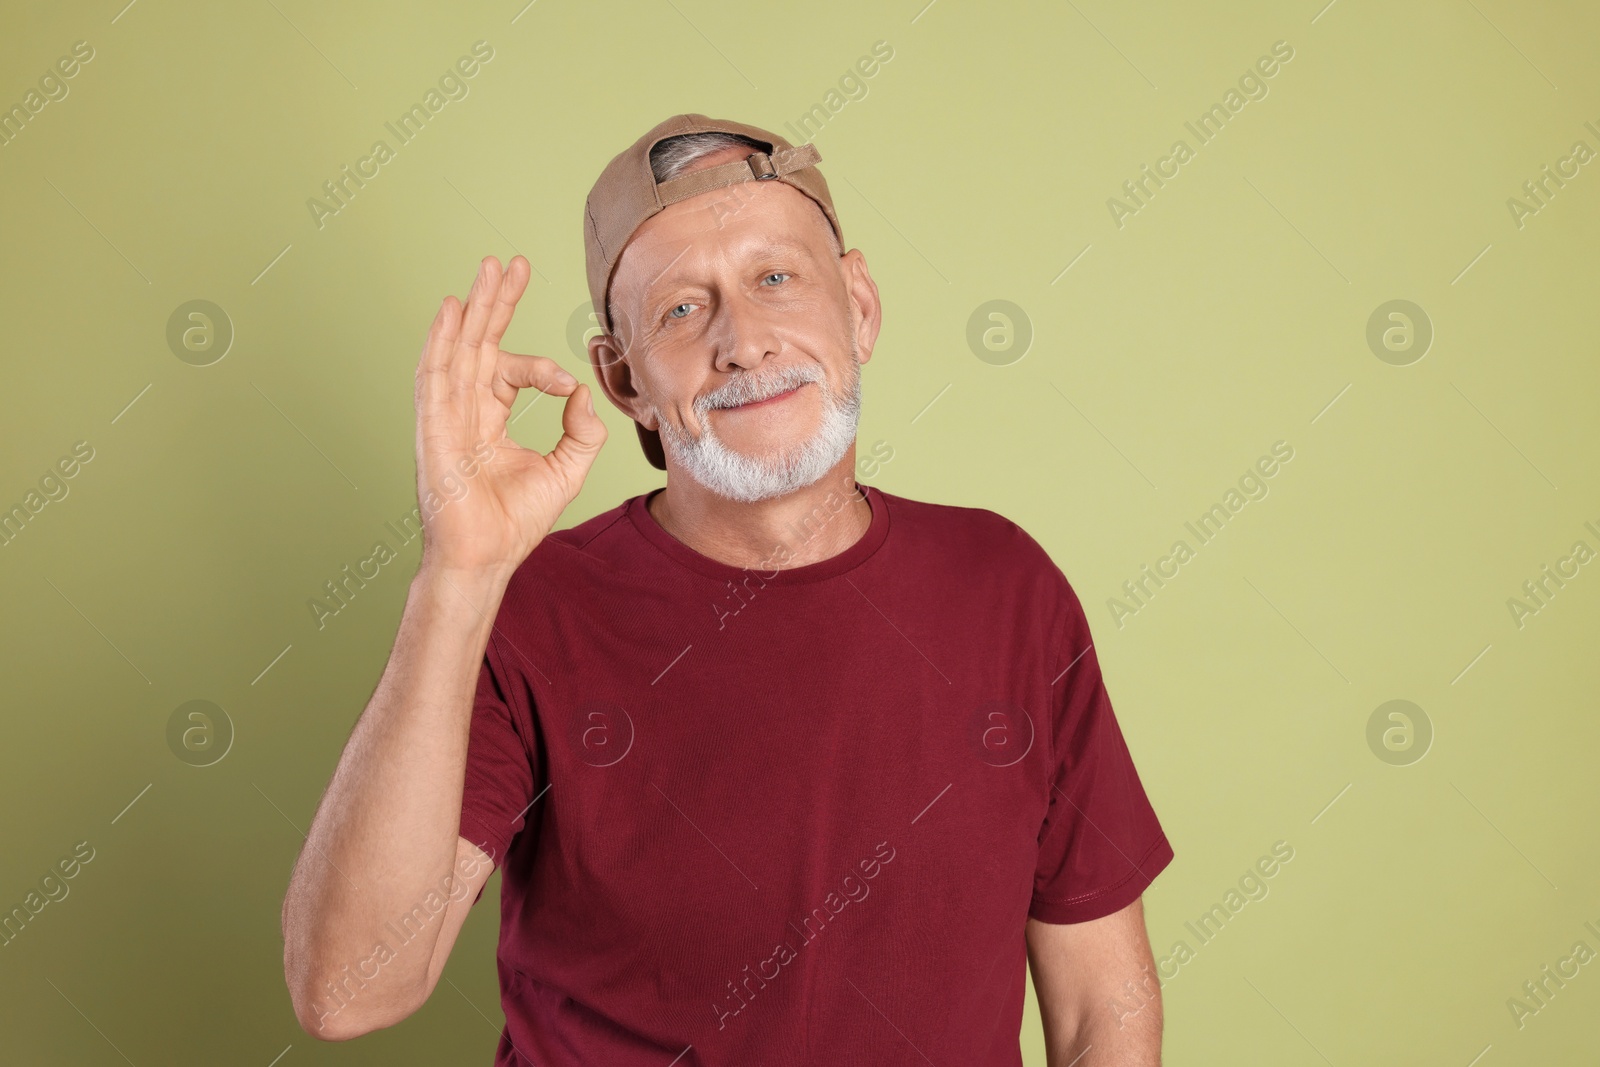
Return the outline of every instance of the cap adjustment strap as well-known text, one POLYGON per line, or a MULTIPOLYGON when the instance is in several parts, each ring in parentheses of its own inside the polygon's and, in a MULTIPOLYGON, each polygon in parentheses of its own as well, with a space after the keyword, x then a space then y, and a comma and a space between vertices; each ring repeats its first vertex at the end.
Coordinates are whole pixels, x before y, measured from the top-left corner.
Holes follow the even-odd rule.
POLYGON ((745 181, 774 179, 819 163, 822 157, 813 144, 807 144, 778 150, 771 154, 757 150, 744 159, 701 170, 657 184, 656 188, 659 201, 663 207, 704 192, 745 181))

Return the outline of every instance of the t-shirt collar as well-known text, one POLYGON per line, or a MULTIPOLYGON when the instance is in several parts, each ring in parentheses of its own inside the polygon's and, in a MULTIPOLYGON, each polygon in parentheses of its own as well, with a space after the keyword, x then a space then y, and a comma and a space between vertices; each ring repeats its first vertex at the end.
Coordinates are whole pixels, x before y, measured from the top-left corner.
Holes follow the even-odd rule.
MULTIPOLYGON (((831 557, 798 567, 781 566, 782 553, 774 550, 771 561, 743 568, 704 556, 678 540, 665 530, 648 510, 648 501, 664 490, 658 489, 628 499, 625 509, 633 527, 677 565, 718 581, 736 581, 753 576, 768 584, 800 584, 834 577, 855 568, 876 552, 888 535, 890 524, 889 506, 884 494, 870 486, 855 483, 870 505, 872 514, 870 526, 855 543, 831 557)), ((849 499, 848 494, 835 494, 826 498, 810 525, 793 530, 785 545, 791 552, 822 524, 843 511, 849 499), (838 503, 838 510, 829 510, 838 503)))

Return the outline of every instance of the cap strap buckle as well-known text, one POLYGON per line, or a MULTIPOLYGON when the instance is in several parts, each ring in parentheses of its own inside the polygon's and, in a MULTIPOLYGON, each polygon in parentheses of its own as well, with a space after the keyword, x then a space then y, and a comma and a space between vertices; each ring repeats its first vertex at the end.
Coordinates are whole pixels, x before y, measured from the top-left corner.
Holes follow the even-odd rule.
POLYGON ((748 156, 746 160, 756 180, 767 180, 777 177, 777 171, 769 155, 763 152, 758 151, 748 156))

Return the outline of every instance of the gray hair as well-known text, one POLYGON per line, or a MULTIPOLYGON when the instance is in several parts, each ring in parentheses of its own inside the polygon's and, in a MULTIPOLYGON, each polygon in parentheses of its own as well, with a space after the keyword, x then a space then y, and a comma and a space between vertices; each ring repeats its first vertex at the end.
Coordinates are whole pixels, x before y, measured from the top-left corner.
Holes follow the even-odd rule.
POLYGON ((742 135, 716 131, 679 135, 662 140, 651 148, 650 163, 654 179, 659 183, 679 176, 694 162, 726 147, 742 145, 761 151, 770 151, 770 145, 742 135))

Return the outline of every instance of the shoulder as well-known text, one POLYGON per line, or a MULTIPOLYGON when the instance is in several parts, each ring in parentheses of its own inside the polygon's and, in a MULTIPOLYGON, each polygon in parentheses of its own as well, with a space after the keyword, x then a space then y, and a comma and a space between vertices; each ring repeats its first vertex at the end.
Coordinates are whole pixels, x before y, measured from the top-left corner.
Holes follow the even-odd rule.
POLYGON ((626 538, 630 498, 566 528, 552 531, 544 537, 513 574, 512 586, 544 585, 582 575, 595 569, 614 565, 630 544, 626 538))
POLYGON ((893 536, 902 536, 916 569, 948 586, 964 587, 990 608, 1004 607, 1042 621, 1041 637, 1052 634, 1057 647, 1079 647, 1089 639, 1087 618, 1078 595, 1063 570, 1038 539, 1017 522, 993 510, 980 507, 941 504, 884 494, 889 499, 893 536))
POLYGON ((1011 529, 1020 529, 1015 523, 994 511, 985 508, 932 502, 889 493, 875 487, 872 491, 881 495, 888 504, 896 531, 915 535, 957 540, 962 542, 997 543, 1011 536, 1011 529))
POLYGON ((1041 544, 1019 524, 1003 515, 987 508, 921 501, 876 490, 889 502, 894 532, 917 542, 937 543, 952 551, 968 554, 974 561, 992 565, 1007 563, 1026 569, 1055 569, 1055 564, 1041 544))

